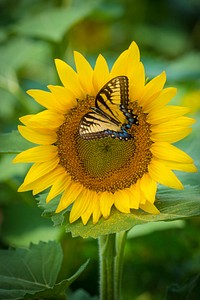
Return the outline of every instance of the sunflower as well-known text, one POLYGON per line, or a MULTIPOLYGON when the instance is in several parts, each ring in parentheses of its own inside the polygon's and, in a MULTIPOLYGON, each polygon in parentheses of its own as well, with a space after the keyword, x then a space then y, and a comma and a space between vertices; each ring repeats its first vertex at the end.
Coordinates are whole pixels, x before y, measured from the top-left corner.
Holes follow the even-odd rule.
MULTIPOLYGON (((129 48, 122 53, 117 59, 110 70, 104 57, 99 55, 93 69, 85 58, 78 52, 74 53, 76 71, 60 59, 55 60, 57 71, 63 86, 48 85, 49 91, 35 90, 29 90, 28 94, 46 109, 34 115, 27 115, 19 119, 23 124, 18 127, 19 131, 24 138, 38 145, 19 154, 14 159, 14 163, 33 163, 18 191, 22 192, 32 190, 34 195, 48 189, 46 202, 52 201, 56 196, 61 195, 56 213, 60 212, 71 206, 69 221, 73 222, 80 218, 85 225, 92 216, 93 223, 97 223, 100 217, 108 218, 113 206, 122 213, 131 213, 139 209, 152 214, 159 214, 158 210, 154 204, 158 183, 176 189, 183 189, 183 185, 172 170, 191 172, 196 171, 192 158, 172 144, 182 139, 190 133, 194 120, 184 115, 189 112, 189 108, 167 105, 177 92, 174 87, 164 88, 166 77, 165 71, 150 81, 146 83, 144 67, 140 60, 140 54, 136 43, 132 42, 129 48), (105 92, 101 100, 108 102, 103 106, 111 106, 112 100, 106 99, 105 87, 109 88, 112 83, 120 84, 119 78, 125 79, 128 83, 128 98, 125 105, 114 105, 125 118, 135 119, 138 121, 121 127, 122 139, 118 132, 101 129, 101 124, 105 126, 96 103, 96 98, 100 91, 105 92), (91 135, 95 122, 99 122, 99 131, 97 135, 91 135), (80 132, 80 123, 85 128, 89 128, 85 138, 80 132), (123 138, 124 133, 129 138, 123 138)), ((107 107, 112 115, 112 109, 107 107)), ((109 123, 113 121, 110 116, 109 123)))

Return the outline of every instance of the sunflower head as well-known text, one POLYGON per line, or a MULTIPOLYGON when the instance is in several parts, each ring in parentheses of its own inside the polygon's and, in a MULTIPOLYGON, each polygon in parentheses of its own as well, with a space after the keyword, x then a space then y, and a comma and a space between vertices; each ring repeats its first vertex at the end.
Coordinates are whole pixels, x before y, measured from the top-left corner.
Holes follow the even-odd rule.
POLYGON ((56 59, 56 67, 63 86, 48 86, 49 92, 38 90, 29 90, 28 94, 46 109, 35 115, 24 116, 19 120, 24 124, 19 126, 21 136, 38 145, 17 155, 13 162, 32 162, 33 164, 18 191, 33 190, 33 194, 37 194, 44 190, 48 189, 47 202, 51 201, 60 194, 60 198, 56 213, 60 212, 72 204, 70 215, 70 222, 74 222, 80 217, 85 225, 92 215, 93 223, 97 223, 100 217, 108 218, 112 207, 113 206, 122 213, 131 213, 135 210, 141 209, 148 213, 159 214, 158 210, 154 204, 158 183, 177 189, 183 189, 182 184, 172 170, 192 172, 196 171, 193 161, 186 153, 177 148, 173 144, 188 135, 191 131, 190 127, 194 120, 184 115, 188 112, 188 108, 168 105, 169 101, 176 95, 176 88, 164 88, 166 77, 164 71, 146 84, 144 68, 140 60, 139 49, 134 41, 118 58, 110 71, 103 56, 99 54, 94 69, 78 51, 74 53, 76 71, 63 61, 56 59))

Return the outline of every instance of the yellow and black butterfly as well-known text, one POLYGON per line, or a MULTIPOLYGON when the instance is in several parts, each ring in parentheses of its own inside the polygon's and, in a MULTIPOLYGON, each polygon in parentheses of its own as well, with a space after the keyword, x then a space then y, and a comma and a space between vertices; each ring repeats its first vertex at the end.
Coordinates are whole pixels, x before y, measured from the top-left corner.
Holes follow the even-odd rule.
POLYGON ((132 136, 126 131, 134 124, 139 125, 137 115, 134 115, 130 109, 128 110, 129 95, 128 78, 125 76, 119 76, 112 79, 104 85, 97 95, 95 99, 95 107, 91 107, 91 111, 85 114, 82 118, 80 122, 79 131, 80 136, 84 139, 89 140, 107 137, 118 138, 122 140, 129 140, 132 136))

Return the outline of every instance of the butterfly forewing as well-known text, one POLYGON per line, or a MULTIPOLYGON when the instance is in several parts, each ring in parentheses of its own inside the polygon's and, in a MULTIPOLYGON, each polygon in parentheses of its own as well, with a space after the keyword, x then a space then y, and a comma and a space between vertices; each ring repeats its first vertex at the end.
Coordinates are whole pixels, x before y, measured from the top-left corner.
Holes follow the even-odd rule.
POLYGON ((121 110, 121 106, 127 107, 128 103, 129 96, 128 95, 128 78, 125 76, 119 76, 115 78, 114 78, 107 83, 100 91, 96 96, 95 105, 98 108, 106 114, 115 119, 122 124, 126 122, 126 118, 124 114, 121 110))

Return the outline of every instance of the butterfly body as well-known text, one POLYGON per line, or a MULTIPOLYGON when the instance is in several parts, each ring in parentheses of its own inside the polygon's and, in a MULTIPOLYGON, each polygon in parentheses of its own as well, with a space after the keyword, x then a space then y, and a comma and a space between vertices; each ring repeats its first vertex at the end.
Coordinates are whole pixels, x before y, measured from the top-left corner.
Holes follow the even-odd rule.
POLYGON ((100 90, 95 99, 95 107, 91 107, 91 110, 82 117, 79 128, 79 133, 82 138, 88 140, 97 139, 102 138, 109 137, 122 140, 128 140, 133 137, 126 131, 131 128, 133 124, 138 124, 137 115, 134 115, 131 110, 128 109, 129 96, 128 95, 128 78, 125 76, 118 76, 109 81, 104 87, 100 90))

